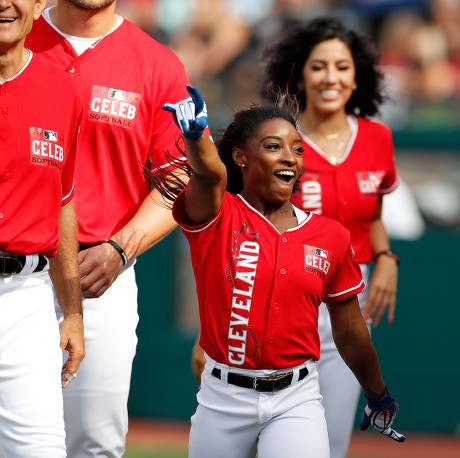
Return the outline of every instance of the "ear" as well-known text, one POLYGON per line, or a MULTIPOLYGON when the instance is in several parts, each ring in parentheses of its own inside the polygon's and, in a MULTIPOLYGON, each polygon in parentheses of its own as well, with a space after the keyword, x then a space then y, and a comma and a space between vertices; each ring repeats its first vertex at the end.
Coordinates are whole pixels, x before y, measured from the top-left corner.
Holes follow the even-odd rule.
POLYGON ((232 157, 234 162, 240 167, 245 167, 247 162, 246 157, 244 153, 240 148, 234 147, 232 150, 232 157))
POLYGON ((35 20, 39 18, 44 9, 46 5, 46 0, 35 0, 34 11, 34 18, 35 20))

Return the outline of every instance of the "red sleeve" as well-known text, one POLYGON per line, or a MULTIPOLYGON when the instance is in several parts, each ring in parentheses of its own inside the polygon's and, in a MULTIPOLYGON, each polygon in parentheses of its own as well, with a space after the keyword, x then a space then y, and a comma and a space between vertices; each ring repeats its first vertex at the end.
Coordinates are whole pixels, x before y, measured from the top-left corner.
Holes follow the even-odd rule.
POLYGON ((325 302, 333 302, 343 300, 357 294, 362 291, 365 285, 363 280, 361 271, 351 244, 350 244, 338 266, 328 286, 326 294, 325 302))
POLYGON ((394 147, 391 130, 384 125, 384 135, 382 151, 382 157, 385 162, 384 164, 385 174, 381 183, 379 190, 380 194, 386 194, 390 193, 396 189, 399 185, 399 181, 396 168, 394 151, 394 147))

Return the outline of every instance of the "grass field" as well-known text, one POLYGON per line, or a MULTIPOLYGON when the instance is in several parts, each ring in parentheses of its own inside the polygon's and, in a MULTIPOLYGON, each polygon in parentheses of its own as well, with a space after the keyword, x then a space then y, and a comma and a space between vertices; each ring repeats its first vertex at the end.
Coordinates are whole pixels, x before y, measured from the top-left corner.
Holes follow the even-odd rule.
POLYGON ((187 452, 178 450, 177 451, 171 450, 160 450, 162 449, 154 450, 151 448, 143 448, 131 447, 124 453, 124 458, 187 458, 187 452))

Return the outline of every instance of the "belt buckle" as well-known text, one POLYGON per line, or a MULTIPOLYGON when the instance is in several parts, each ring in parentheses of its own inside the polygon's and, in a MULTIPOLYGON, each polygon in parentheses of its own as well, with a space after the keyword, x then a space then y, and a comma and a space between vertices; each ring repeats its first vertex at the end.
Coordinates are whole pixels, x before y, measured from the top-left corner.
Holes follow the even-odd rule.
POLYGON ((24 266, 22 264, 18 259, 16 256, 8 254, 9 255, 1 255, 0 258, 0 275, 5 276, 6 276, 20 272, 24 266), (15 271, 6 271, 7 263, 9 262, 13 262, 15 271))
POLYGON ((274 392, 275 385, 274 384, 275 382, 284 378, 290 375, 289 373, 285 373, 283 374, 273 375, 271 376, 259 378, 254 378, 253 381, 253 389, 257 392, 268 392, 268 390, 262 391, 264 390, 259 389, 258 384, 259 380, 261 382, 272 382, 272 390, 270 391, 274 392))

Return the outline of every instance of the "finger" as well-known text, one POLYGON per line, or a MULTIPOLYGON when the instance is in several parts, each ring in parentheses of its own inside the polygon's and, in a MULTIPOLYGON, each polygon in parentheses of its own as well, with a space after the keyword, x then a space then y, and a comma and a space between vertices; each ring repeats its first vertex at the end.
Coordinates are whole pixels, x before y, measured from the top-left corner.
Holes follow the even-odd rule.
POLYGON ((370 424, 370 418, 364 413, 363 413, 361 418, 360 425, 360 429, 363 430, 367 430, 370 424))
POLYGON ((388 322, 389 324, 393 324, 394 320, 395 310, 396 306, 396 302, 394 299, 389 303, 388 312, 388 322))
POLYGON ((64 370, 61 376, 62 388, 65 389, 71 382, 73 380, 77 377, 77 373, 71 373, 65 370, 64 370))
POLYGON ((190 95, 195 105, 195 113, 200 113, 203 109, 204 105, 204 101, 203 98, 200 93, 195 87, 191 85, 187 85, 186 89, 190 95))
POLYGON ((169 103, 167 103, 162 106, 162 109, 169 112, 174 113, 176 112, 176 109, 174 105, 169 103))
POLYGON ((391 438, 392 439, 398 442, 404 442, 406 438, 404 435, 397 432, 394 429, 390 428, 385 429, 387 430, 382 431, 382 434, 384 434, 391 438))
POLYGON ((386 306, 381 304, 376 310, 373 317, 373 327, 376 327, 380 322, 386 308, 386 306))

